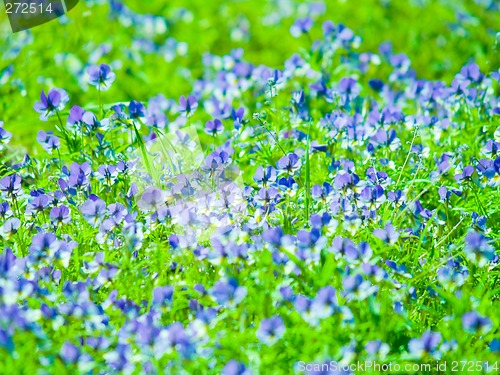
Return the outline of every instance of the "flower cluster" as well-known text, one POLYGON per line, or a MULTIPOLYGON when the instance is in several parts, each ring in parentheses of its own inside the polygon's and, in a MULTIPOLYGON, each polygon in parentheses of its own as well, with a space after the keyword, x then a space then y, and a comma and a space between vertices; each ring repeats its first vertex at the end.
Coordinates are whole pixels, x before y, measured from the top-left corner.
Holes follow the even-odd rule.
MULTIPOLYGON (((311 6, 308 16, 298 18, 289 29, 294 37, 312 42, 310 48, 290 55, 282 70, 245 61, 243 50, 233 50, 225 56, 205 55, 202 76, 191 82, 191 92, 106 104, 101 94, 112 94, 125 73, 90 59, 80 78, 96 87, 94 104, 75 101, 79 93, 55 87, 42 92, 34 107, 42 122, 36 151, 21 161, 9 156, 0 170, 0 348, 1 358, 24 358, 46 374, 64 367, 73 373, 220 373, 225 374, 292 373, 298 362, 321 363, 333 359, 345 365, 355 360, 457 360, 463 353, 492 362, 499 352, 498 280, 500 276, 498 212, 500 177, 500 122, 499 71, 486 71, 470 61, 448 82, 419 78, 408 57, 385 42, 378 51, 358 53, 361 38, 346 26, 327 21, 320 28, 314 17, 323 10, 311 6), (313 41, 311 31, 322 28, 322 36, 313 41)), ((117 1, 110 1, 111 16, 126 25, 152 22, 152 29, 138 30, 142 53, 167 53, 154 37, 164 34, 167 26, 162 17, 140 16, 117 1)), ((9 124, 0 122, 0 156, 10 141, 9 124)), ((0 368, 10 369, 11 362, 0 358, 0 368)))

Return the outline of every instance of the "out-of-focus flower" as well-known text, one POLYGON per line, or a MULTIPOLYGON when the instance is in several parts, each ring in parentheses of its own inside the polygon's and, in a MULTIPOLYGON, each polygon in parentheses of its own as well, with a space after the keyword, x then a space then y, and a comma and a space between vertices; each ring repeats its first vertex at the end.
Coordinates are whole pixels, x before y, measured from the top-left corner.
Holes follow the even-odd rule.
POLYGON ((88 83, 93 86, 97 87, 101 91, 105 91, 109 89, 114 81, 115 81, 116 77, 115 73, 112 71, 110 66, 106 64, 100 64, 99 66, 93 65, 87 68, 87 73, 89 77, 88 83))
POLYGON ((268 345, 273 345, 283 336, 285 332, 285 328, 284 323, 282 318, 278 316, 274 316, 268 319, 263 319, 260 324, 259 328, 257 332, 257 336, 260 341, 268 345))

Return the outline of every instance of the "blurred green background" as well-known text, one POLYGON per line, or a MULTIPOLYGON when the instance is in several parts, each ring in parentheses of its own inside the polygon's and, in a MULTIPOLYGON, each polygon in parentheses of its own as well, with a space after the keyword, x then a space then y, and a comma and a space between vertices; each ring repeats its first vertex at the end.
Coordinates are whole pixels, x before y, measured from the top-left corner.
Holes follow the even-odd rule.
MULTIPOLYGON (((123 2, 133 12, 158 16, 134 24, 125 18, 110 16, 110 3, 106 1, 83 1, 65 17, 22 33, 12 34, 3 7, 1 13, 0 72, 12 69, 10 77, 0 76, 0 120, 4 120, 6 129, 14 134, 13 144, 30 145, 39 128, 49 128, 50 124, 41 123, 32 108, 42 89, 61 87, 67 90, 71 98, 67 111, 72 105, 97 101, 95 90, 88 90, 83 74, 88 63, 112 63, 118 77, 111 90, 104 93, 103 102, 109 103, 134 99, 144 101, 159 93, 175 99, 189 92, 193 81, 202 74, 202 55, 207 52, 223 55, 238 47, 244 48, 246 60, 256 65, 263 64, 281 69, 292 51, 310 47, 308 38, 293 39, 288 29, 297 17, 306 15, 311 3, 282 0, 248 0, 217 2, 195 0, 177 1, 130 1, 123 2), (136 47, 140 39, 161 47, 162 53, 138 53, 136 47), (103 45, 114 46, 108 51, 103 45), (23 40, 29 42, 21 47, 23 40)), ((495 46, 496 36, 500 23, 500 13, 491 9, 497 4, 486 0, 469 1, 463 0, 364 0, 350 1, 326 1, 326 10, 316 21, 311 33, 313 41, 321 36, 323 21, 329 19, 336 23, 343 23, 363 39, 359 51, 377 52, 381 42, 392 41, 395 53, 404 52, 409 56, 419 78, 450 80, 463 64, 473 59, 486 71, 500 66, 499 50, 495 46)))

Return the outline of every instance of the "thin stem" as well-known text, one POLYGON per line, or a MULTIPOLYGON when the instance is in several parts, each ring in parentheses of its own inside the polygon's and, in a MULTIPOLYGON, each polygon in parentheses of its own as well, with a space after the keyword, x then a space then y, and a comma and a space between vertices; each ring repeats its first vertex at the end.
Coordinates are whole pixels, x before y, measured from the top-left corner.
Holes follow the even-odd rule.
POLYGON ((98 87, 98 104, 100 113, 100 117, 102 120, 103 114, 103 109, 101 97, 101 89, 99 85, 98 87))
POLYGON ((306 157, 306 167, 305 186, 306 192, 305 190, 306 196, 306 221, 307 223, 309 219, 310 203, 310 193, 311 195, 310 186, 310 159, 309 161, 310 153, 310 143, 311 133, 310 135, 311 129, 311 122, 309 122, 307 138, 306 157))
POLYGON ((418 127, 414 130, 414 132, 413 137, 411 142, 410 147, 400 173, 398 177, 398 179, 396 183, 396 188, 399 187, 399 183, 401 179, 403 173, 412 151, 411 150, 413 146, 415 139, 417 135, 418 127))
POLYGON ((261 124, 264 129, 269 133, 285 156, 287 155, 285 151, 282 147, 277 138, 267 127, 262 119, 258 118, 258 120, 261 124))

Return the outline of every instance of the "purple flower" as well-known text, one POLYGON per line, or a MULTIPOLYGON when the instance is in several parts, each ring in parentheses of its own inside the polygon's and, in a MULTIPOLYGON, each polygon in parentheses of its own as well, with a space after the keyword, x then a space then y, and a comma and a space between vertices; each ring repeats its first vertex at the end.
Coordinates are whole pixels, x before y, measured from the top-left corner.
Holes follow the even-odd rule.
POLYGON ((196 110, 198 106, 198 103, 195 96, 189 95, 187 99, 184 95, 180 97, 178 111, 185 117, 190 117, 196 110))
POLYGON ((495 251, 494 247, 490 244, 488 239, 481 234, 474 231, 475 232, 470 232, 466 235, 465 240, 464 252, 469 260, 474 263, 481 267, 485 266, 489 262, 493 261, 495 255, 495 251))
POLYGON ((114 350, 109 350, 104 354, 104 358, 108 366, 112 369, 117 372, 128 372, 132 373, 136 366, 132 364, 132 355, 133 357, 131 346, 128 344, 123 344, 119 343, 114 350))
POLYGON ((331 286, 327 286, 319 289, 316 296, 313 300, 311 305, 311 309, 316 318, 321 319, 325 319, 329 317, 337 310, 338 306, 338 302, 336 294, 336 290, 331 286))
POLYGON ((0 218, 4 219, 4 220, 8 218, 13 215, 13 213, 11 209, 9 204, 7 202, 3 202, 1 203, 0 204, 0 218))
POLYGON ((388 353, 389 353, 390 349, 389 345, 379 340, 373 340, 375 341, 370 341, 365 345, 365 349, 367 353, 368 353, 370 358, 385 358, 388 353))
POLYGON ((51 222, 55 225, 60 225, 69 223, 71 221, 71 217, 69 208, 63 205, 59 207, 54 207, 50 212, 50 216, 51 222))
POLYGON ((239 304, 247 294, 246 288, 238 285, 237 280, 230 278, 227 282, 221 281, 214 285, 210 290, 210 295, 221 305, 228 307, 233 307, 239 304))
POLYGON ((134 118, 145 117, 146 108, 145 107, 142 103, 136 100, 132 100, 129 104, 129 112, 130 118, 134 118))
MULTIPOLYGON (((396 54, 389 57, 390 64, 398 71, 403 72, 407 72, 409 68, 411 63, 410 60, 406 54, 402 53, 398 54, 396 54)), ((397 77, 397 75, 396 76, 392 76, 393 78, 397 77)))
POLYGON ((313 198, 326 202, 329 195, 333 194, 333 189, 331 185, 329 183, 325 182, 324 182, 322 186, 318 185, 314 185, 311 190, 311 194, 313 198))
POLYGON ((379 185, 377 185, 372 188, 372 187, 367 186, 361 191, 360 195, 361 201, 363 201, 367 209, 374 211, 386 200, 383 187, 379 185))
POLYGON ((45 93, 43 89, 40 95, 40 102, 35 102, 34 108, 36 112, 40 113, 40 120, 45 121, 50 117, 56 112, 62 110, 66 104, 69 100, 69 96, 65 90, 57 88, 52 88, 47 95, 45 93))
POLYGON ((166 305, 172 302, 173 295, 174 291, 174 288, 170 286, 165 286, 163 287, 156 287, 153 291, 153 298, 152 303, 154 307, 162 306, 166 305))
POLYGON ((101 224, 104 218, 106 211, 106 203, 100 199, 93 200, 89 199, 80 206, 80 211, 85 220, 90 224, 95 227, 101 224))
POLYGON ((226 363, 226 364, 222 370, 221 375, 252 375, 252 373, 249 369, 248 370, 244 364, 235 360, 231 360, 226 363))
POLYGON ((233 124, 235 129, 238 130, 242 127, 244 122, 243 118, 244 114, 244 109, 245 108, 241 107, 237 110, 232 110, 231 116, 234 122, 233 124))
POLYGON ((74 125, 82 122, 85 111, 84 109, 78 106, 73 106, 70 111, 67 122, 69 125, 74 126, 74 125))
POLYGON ((205 133, 209 134, 210 135, 215 136, 219 133, 221 133, 224 129, 224 127, 222 123, 219 119, 215 119, 207 122, 205 128, 205 133))
POLYGON ((107 186, 111 186, 115 184, 117 180, 118 174, 117 168, 115 166, 111 165, 101 165, 98 169, 97 174, 97 178, 107 186))
POLYGON ((50 131, 46 132, 43 131, 39 131, 37 138, 37 140, 48 153, 51 154, 54 150, 58 150, 60 147, 60 141, 58 137, 54 135, 54 133, 50 131))
POLYGON ((110 219, 112 219, 117 225, 121 223, 123 219, 127 214, 127 210, 122 204, 118 203, 113 203, 115 204, 110 204, 107 209, 110 219))
POLYGON ((460 263, 460 259, 456 260, 449 260, 447 264, 439 268, 437 276, 440 283, 446 286, 453 288, 457 287, 462 286, 469 273, 467 268, 460 263))
POLYGON ((280 295, 283 300, 289 302, 293 302, 295 298, 295 296, 293 290, 290 286, 284 286, 279 289, 280 295))
POLYGON ((303 34, 307 34, 312 27, 313 23, 312 19, 308 17, 304 18, 301 18, 296 20, 290 29, 290 33, 296 38, 300 37, 303 34))
POLYGON ((349 275, 345 277, 342 283, 345 293, 348 300, 364 300, 369 296, 374 294, 378 290, 377 286, 371 284, 371 282, 363 279, 363 277, 359 274, 354 275, 349 275))
POLYGON ((279 159, 276 165, 278 170, 282 170, 287 172, 287 173, 291 174, 297 170, 298 170, 301 164, 299 159, 297 155, 295 153, 291 153, 291 154, 286 155, 279 159))
POLYGON ((371 144, 375 147, 389 147, 393 152, 400 147, 401 143, 394 129, 389 129, 387 132, 383 129, 379 129, 376 133, 371 139, 371 144))
POLYGON ((21 177, 16 174, 12 174, 14 175, 7 176, 1 179, 0 182, 0 192, 1 192, 9 197, 14 197, 20 194, 21 192, 21 177))
POLYGON ((257 332, 257 336, 259 340, 267 345, 274 345, 278 340, 282 338, 285 332, 285 328, 284 323, 282 318, 278 316, 274 316, 268 319, 263 319, 260 324, 259 328, 257 332))
POLYGON ((210 113, 214 118, 219 118, 226 119, 230 117, 231 115, 231 106, 228 102, 220 101, 215 97, 212 97, 212 101, 207 103, 211 110, 210 113))
POLYGON ((52 202, 53 201, 52 197, 49 196, 45 194, 41 194, 37 196, 32 200, 32 201, 28 203, 26 211, 27 216, 28 215, 35 215, 41 212, 47 208, 52 202))
POLYGON ((483 317, 475 311, 471 311, 466 313, 462 316, 462 323, 465 330, 472 333, 479 331, 482 333, 486 333, 490 330, 492 326, 492 322, 489 318, 483 317))
POLYGON ((152 112, 151 108, 148 108, 147 116, 145 122, 148 125, 154 128, 160 129, 164 129, 168 123, 168 119, 165 114, 161 113, 152 112))
POLYGON ((281 240, 284 234, 282 229, 278 227, 274 227, 276 228, 269 228, 264 231, 262 235, 263 240, 266 242, 273 245, 278 246, 281 244, 281 240))
POLYGON ((357 97, 360 91, 357 81, 352 78, 348 77, 346 78, 342 78, 339 83, 338 87, 338 91, 341 95, 341 105, 348 105, 356 97, 357 97))
POLYGON ((310 220, 312 227, 320 229, 325 226, 327 226, 332 229, 336 227, 338 223, 337 223, 336 219, 332 221, 332 219, 331 215, 326 212, 324 212, 320 215, 316 214, 311 215, 310 220))
POLYGON ((269 188, 267 189, 264 187, 259 190, 259 191, 255 197, 255 202, 263 206, 274 205, 280 198, 279 191, 275 188, 269 188))
POLYGON ((71 130, 75 131, 80 132, 80 131, 87 135, 101 127, 102 125, 97 119, 94 113, 86 111, 82 108, 78 106, 73 106, 70 111, 67 121, 67 127, 71 130))
POLYGON ((12 136, 12 134, 11 133, 6 131, 3 127, 3 121, 0 121, 0 150, 1 152, 4 148, 4 145, 8 144, 12 136))
POLYGON ((64 361, 66 363, 75 363, 77 362, 80 355, 80 352, 78 348, 74 345, 71 343, 67 342, 63 344, 63 345, 60 352, 61 357, 64 361))
POLYGON ((109 65, 103 64, 98 65, 93 65, 87 68, 87 73, 89 77, 88 83, 93 86, 97 87, 101 91, 105 91, 109 89, 111 85, 114 81, 116 77, 115 73, 111 69, 109 65))
POLYGON ((398 274, 402 275, 406 277, 411 277, 411 276, 407 271, 407 267, 403 264, 398 265, 397 263, 391 260, 386 260, 386 262, 385 262, 388 267, 393 270, 398 274))
POLYGON ((260 186, 266 187, 269 183, 272 183, 276 181, 276 169, 271 166, 266 167, 265 169, 261 166, 259 166, 256 171, 254 177, 253 175, 253 180, 260 186))
MULTIPOLYGON (((68 186, 75 188, 85 187, 90 183, 89 178, 92 172, 91 168, 89 163, 87 162, 82 163, 81 165, 75 162, 70 167, 68 179, 68 186)), ((67 167, 63 167, 63 170, 67 167)))
POLYGON ((393 245, 396 243, 399 238, 399 234, 395 229, 393 225, 390 222, 385 225, 384 229, 375 229, 374 231, 374 235, 386 243, 393 245))
POLYGON ((141 199, 137 203, 138 207, 145 211, 156 211, 160 208, 166 206, 166 198, 167 196, 165 192, 158 188, 148 187, 142 195, 141 199))
POLYGON ((462 173, 457 174, 456 173, 454 177, 457 182, 460 183, 465 180, 470 180, 474 172, 474 167, 472 166, 467 166, 463 169, 462 173))
POLYGON ((358 253, 356 247, 353 241, 348 238, 345 238, 338 236, 333 239, 332 244, 331 250, 335 253, 344 256, 349 259, 357 259, 358 253))
POLYGON ((334 97, 333 90, 329 89, 326 84, 325 78, 321 78, 317 83, 313 84, 310 85, 311 90, 315 93, 317 97, 325 97, 325 100, 330 103, 333 102, 334 97))
POLYGON ((165 353, 175 351, 179 353, 185 357, 189 357, 194 349, 185 329, 181 323, 177 322, 172 324, 166 329, 161 331, 159 337, 155 341, 155 354, 160 357, 165 353))
POLYGON ((437 349, 441 341, 441 334, 429 331, 428 331, 423 334, 421 338, 415 338, 410 340, 408 346, 410 353, 419 358, 422 358, 426 353, 437 358, 440 354, 437 349))
POLYGON ((302 295, 297 295, 294 302, 294 306, 296 310, 301 316, 305 321, 312 325, 317 325, 318 321, 316 314, 312 309, 312 302, 309 298, 302 295))
POLYGON ((340 80, 338 89, 340 93, 347 95, 352 95, 354 96, 358 94, 360 90, 355 79, 350 77, 346 77, 348 78, 343 78, 340 80))
POLYGON ((458 79, 464 81, 470 81, 475 83, 479 83, 483 80, 484 76, 480 71, 479 66, 475 63, 470 63, 462 67, 462 68, 460 72, 457 76, 458 79))
POLYGON ((38 233, 32 238, 32 242, 29 251, 36 253, 47 252, 53 250, 57 247, 57 240, 56 236, 52 233, 38 233))
POLYGON ((10 238, 17 233, 21 225, 21 221, 17 218, 13 217, 15 218, 10 218, 4 222, 3 226, 0 229, 0 235, 8 239, 10 238))

